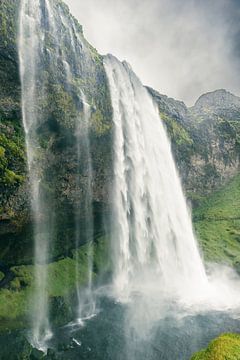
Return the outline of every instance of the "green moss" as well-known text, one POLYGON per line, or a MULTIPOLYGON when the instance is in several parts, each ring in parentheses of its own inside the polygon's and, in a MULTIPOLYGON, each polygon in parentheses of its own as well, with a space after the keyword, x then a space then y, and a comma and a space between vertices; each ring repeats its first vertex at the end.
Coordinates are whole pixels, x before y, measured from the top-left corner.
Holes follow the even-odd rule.
POLYGON ((16 9, 15 5, 13 2, 5 0, 1 0, 0 5, 0 37, 5 40, 4 41, 4 46, 6 47, 7 45, 12 43, 16 41, 15 37, 16 25, 16 12, 15 14, 16 9))
MULTIPOLYGON (((4 329, 11 324, 13 328, 16 326, 24 326, 29 310, 29 306, 34 290, 34 266, 18 266, 10 268, 15 275, 15 277, 10 283, 7 289, 0 289, 0 316, 1 324, 0 329, 4 329)), ((80 247, 78 251, 74 250, 72 258, 68 257, 52 263, 48 264, 48 280, 47 289, 49 297, 53 299, 61 297, 66 297, 75 292, 76 284, 76 277, 79 284, 83 286, 85 285, 88 278, 88 257, 89 245, 87 244, 80 247), (78 273, 76 273, 76 258, 78 261, 78 273)), ((102 237, 97 239, 94 244, 94 248, 89 250, 93 252, 94 264, 94 272, 93 277, 96 278, 100 273, 108 271, 110 266, 107 254, 108 244, 108 239, 102 237)))
MULTIPOLYGON (((0 143, 3 148, 5 148, 5 151, 9 158, 11 159, 16 158, 19 160, 23 160, 24 158, 24 143, 22 142, 23 138, 18 136, 18 134, 12 134, 10 138, 9 134, 8 136, 2 133, 1 135, 0 133, 0 143)), ((11 130, 9 128, 9 131, 14 131, 13 129, 11 130)))
POLYGON ((194 209, 193 216, 196 232, 203 250, 205 258, 208 261, 220 262, 239 267, 240 257, 240 187, 240 176, 238 175, 222 188, 205 199, 198 208, 194 209))
POLYGON ((78 271, 78 275, 76 272, 76 254, 74 251, 74 258, 66 258, 57 262, 53 263, 49 265, 48 278, 48 290, 49 296, 57 297, 66 295, 75 288, 76 281, 76 277, 80 285, 84 285, 87 281, 88 269, 87 245, 81 247, 78 251, 78 264, 79 262, 78 271))
POLYGON ((105 120, 103 115, 101 111, 98 109, 92 114, 91 119, 91 127, 93 130, 95 134, 95 135, 100 136, 104 134, 110 130, 112 125, 104 123, 105 120))
POLYGON ((5 155, 5 150, 1 145, 0 147, 0 171, 4 171, 7 165, 7 159, 5 155))
POLYGON ((207 348, 206 350, 203 350, 195 354, 191 359, 192 360, 239 360, 240 358, 240 335, 236 334, 224 334, 219 337, 211 342, 207 348))
POLYGON ((103 236, 98 239, 97 240, 97 246, 94 247, 94 268, 97 274, 98 273, 106 273, 110 272, 112 267, 111 260, 109 252, 109 247, 110 249, 109 243, 110 239, 107 237, 103 237, 103 236))
POLYGON ((13 185, 14 184, 23 182, 24 178, 23 176, 15 174, 12 170, 6 169, 4 181, 7 183, 5 184, 9 184, 13 185))
POLYGON ((23 176, 24 169, 23 165, 25 160, 24 157, 24 142, 20 140, 18 135, 13 129, 12 131, 7 126, 3 127, 3 131, 0 135, 0 185, 4 186, 5 191, 9 187, 17 185, 23 182, 25 177, 23 176), (6 131, 14 132, 14 135, 9 135, 4 134, 4 130, 6 131), (20 174, 16 173, 20 171, 20 174))
POLYGON ((0 282, 4 277, 4 272, 3 274, 0 270, 0 282))
POLYGON ((162 112, 160 112, 160 114, 161 118, 166 125, 167 129, 172 141, 178 145, 192 145, 193 141, 190 136, 186 129, 177 121, 168 115, 162 112))
POLYGON ((212 195, 206 198, 201 207, 197 209, 194 214, 196 219, 206 219, 217 220, 226 219, 232 218, 232 219, 240 217, 240 209, 239 205, 240 193, 240 174, 234 178, 230 182, 217 191, 212 195))
POLYGON ((48 114, 66 129, 74 129, 76 121, 78 114, 74 101, 71 95, 66 91, 62 85, 54 84, 56 85, 50 85, 48 90, 47 107, 46 107, 48 114))
POLYGON ((28 306, 28 297, 29 291, 23 290, 19 291, 15 291, 12 289, 2 289, 0 292, 0 300, 1 298, 0 307, 0 319, 18 320, 16 319, 26 313, 28 306))

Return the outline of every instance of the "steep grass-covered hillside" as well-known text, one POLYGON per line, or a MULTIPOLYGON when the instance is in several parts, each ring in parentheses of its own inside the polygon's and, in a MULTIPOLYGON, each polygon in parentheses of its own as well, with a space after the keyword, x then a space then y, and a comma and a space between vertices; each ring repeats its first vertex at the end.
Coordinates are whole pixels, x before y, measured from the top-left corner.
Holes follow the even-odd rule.
POLYGON ((204 200, 200 206, 194 210, 193 217, 197 235, 203 250, 204 256, 206 261, 221 263, 233 266, 240 270, 240 189, 240 175, 236 175, 233 179, 230 179, 226 185, 222 187, 204 200))

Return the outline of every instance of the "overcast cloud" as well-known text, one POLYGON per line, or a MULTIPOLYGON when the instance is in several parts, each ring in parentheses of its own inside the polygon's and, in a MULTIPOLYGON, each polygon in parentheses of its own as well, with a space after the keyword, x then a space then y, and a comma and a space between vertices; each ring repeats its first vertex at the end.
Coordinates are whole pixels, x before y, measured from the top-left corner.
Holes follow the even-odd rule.
POLYGON ((240 0, 65 0, 74 15, 83 26, 85 35, 89 42, 102 54, 112 53, 121 60, 127 60, 144 83, 169 96, 185 101, 188 105, 192 105, 202 93, 220 88, 225 88, 240 96, 240 0))

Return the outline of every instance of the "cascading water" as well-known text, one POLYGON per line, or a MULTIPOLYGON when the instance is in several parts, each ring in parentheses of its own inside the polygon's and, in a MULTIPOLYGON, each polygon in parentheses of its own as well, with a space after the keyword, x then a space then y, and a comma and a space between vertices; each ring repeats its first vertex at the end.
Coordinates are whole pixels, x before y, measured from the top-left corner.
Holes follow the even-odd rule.
MULTIPOLYGON (((79 203, 76 204, 75 215, 75 231, 76 249, 80 247, 81 238, 84 238, 87 242, 88 272, 86 289, 82 290, 80 284, 80 271, 79 267, 80 261, 77 250, 76 255, 76 285, 78 301, 77 321, 81 324, 82 320, 92 316, 95 312, 95 304, 92 289, 93 255, 93 248, 94 226, 93 222, 92 195, 92 189, 93 177, 92 164, 89 133, 90 129, 91 106, 88 103, 85 95, 82 90, 78 90, 77 103, 82 110, 77 118, 75 135, 77 142, 77 173, 76 188, 80 190, 81 186, 80 175, 84 173, 84 178, 86 179, 85 190, 79 203), (86 219, 83 221, 80 219, 86 219)), ((60 12, 61 20, 70 40, 72 55, 71 61, 72 67, 67 61, 67 55, 63 52, 63 64, 65 69, 68 86, 68 91, 71 91, 71 85, 74 84, 74 71, 80 73, 84 63, 87 69, 91 64, 91 59, 85 46, 84 39, 79 36, 74 23, 67 18, 60 12), (86 58, 82 58, 79 62, 79 50, 83 50, 86 58)))
POLYGON ((119 298, 128 297, 131 291, 140 291, 142 287, 161 287, 163 297, 165 293, 175 298, 187 296, 199 292, 206 286, 208 281, 193 232, 191 220, 172 155, 169 141, 162 123, 159 118, 159 114, 150 96, 126 62, 121 63, 111 55, 105 57, 105 66, 109 81, 114 115, 113 119, 115 127, 114 138, 114 175, 113 202, 113 245, 115 270, 114 271, 114 288, 119 298))
POLYGON ((80 245, 80 238, 83 237, 87 240, 88 274, 88 280, 87 287, 82 291, 79 284, 79 276, 80 272, 79 267, 80 261, 78 257, 78 253, 77 251, 76 272, 76 281, 78 300, 78 322, 83 322, 81 321, 94 315, 95 311, 95 303, 92 290, 93 255, 93 239, 94 235, 93 222, 92 195, 92 187, 93 177, 92 164, 90 152, 89 131, 89 122, 91 113, 89 104, 88 104, 84 94, 82 94, 83 108, 83 119, 78 119, 80 120, 77 126, 76 137, 77 135, 77 149, 78 165, 77 188, 80 188, 80 171, 84 172, 87 184, 86 188, 87 190, 84 195, 80 207, 79 203, 76 209, 76 217, 75 221, 76 225, 76 249, 78 249, 80 245), (80 224, 81 216, 85 219, 84 223, 80 224), (80 164, 84 164, 84 169, 80 169, 80 164))
POLYGON ((29 175, 31 187, 32 210, 34 222, 34 229, 35 287, 32 310, 32 336, 31 341, 37 348, 46 350, 46 342, 51 336, 51 330, 49 322, 48 275, 48 263, 51 259, 53 244, 55 222, 54 215, 55 211, 54 206, 55 200, 50 198, 45 185, 44 187, 46 166, 44 142, 40 138, 39 129, 48 119, 48 109, 44 109, 44 105, 48 100, 48 92, 49 81, 58 81, 57 87, 61 82, 72 99, 77 112, 74 120, 76 147, 76 189, 79 193, 79 188, 83 185, 85 190, 84 194, 75 207, 76 266, 76 285, 78 296, 78 304, 77 318, 89 316, 90 311, 94 311, 94 303, 92 295, 92 264, 93 252, 92 248, 93 234, 92 189, 92 171, 89 134, 89 123, 91 112, 85 96, 79 84, 78 79, 91 74, 91 58, 82 36, 76 27, 74 18, 65 15, 60 5, 50 0, 21 0, 20 6, 19 29, 19 42, 18 42, 22 91, 22 111, 26 142, 29 175), (88 242, 88 280, 86 293, 83 300, 83 295, 79 289, 79 261, 77 249, 83 239, 88 242), (80 173, 85 176, 86 184, 80 184, 80 173), (79 165, 83 163, 83 169, 79 165), (81 220, 85 218, 87 223, 81 220))
MULTIPOLYGON (((76 203, 75 212, 75 237, 76 249, 79 249, 81 237, 87 240, 88 273, 87 282, 87 287, 82 291, 80 284, 80 271, 79 266, 80 260, 78 256, 78 252, 76 252, 76 285, 78 301, 77 321, 81 323, 83 319, 90 317, 95 313, 95 304, 92 291, 93 253, 93 239, 94 233, 92 201, 92 188, 93 178, 91 152, 89 136, 90 126, 91 109, 88 103, 85 95, 81 89, 77 90, 77 103, 81 110, 77 118, 75 135, 77 142, 77 172, 76 189, 81 189, 81 174, 83 173, 86 180, 85 192, 82 194, 82 198, 80 202, 76 203), (86 220, 81 222, 81 218, 86 220)), ((60 18, 71 44, 72 56, 69 62, 67 60, 67 54, 62 49, 63 65, 65 70, 67 83, 68 93, 72 91, 71 87, 74 83, 74 72, 80 73, 84 62, 86 67, 91 66, 91 59, 85 46, 84 39, 80 37, 72 20, 64 17, 64 15, 60 10, 60 18), (79 60, 79 50, 83 50, 86 57, 81 59, 83 63, 79 60)), ((57 32, 54 37, 58 38, 57 32)), ((57 43, 61 44, 60 38, 57 43)))
POLYGON ((42 121, 42 117, 38 110, 38 102, 39 90, 37 86, 40 76, 39 77, 40 60, 43 55, 43 50, 44 34, 41 30, 41 10, 39 1, 22 0, 20 11, 19 46, 19 51, 20 69, 22 89, 22 114, 25 133, 29 176, 31 187, 32 208, 34 223, 34 229, 35 285, 35 290, 33 302, 32 317, 33 330, 32 341, 35 346, 42 349, 46 340, 51 336, 51 332, 48 317, 48 302, 46 285, 47 283, 47 274, 46 265, 48 261, 49 248, 52 226, 51 222, 52 216, 48 209, 48 202, 46 201, 45 194, 41 192, 42 162, 39 166, 39 156, 38 149, 40 148, 37 133, 39 125, 42 121))

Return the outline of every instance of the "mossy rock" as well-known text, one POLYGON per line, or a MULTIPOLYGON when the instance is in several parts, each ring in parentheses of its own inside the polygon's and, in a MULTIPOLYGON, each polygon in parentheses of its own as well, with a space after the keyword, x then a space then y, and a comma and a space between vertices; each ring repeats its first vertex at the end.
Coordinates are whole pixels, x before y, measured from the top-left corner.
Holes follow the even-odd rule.
MULTIPOLYGON (((76 282, 83 287, 86 285, 88 277, 88 251, 93 252, 93 279, 97 281, 98 277, 110 271, 111 265, 108 254, 108 237, 100 237, 92 244, 87 244, 72 252, 72 257, 67 257, 51 263, 48 266, 48 280, 47 289, 50 302, 50 307, 54 310, 57 306, 64 310, 65 315, 71 313, 69 309, 69 300, 75 292, 76 288, 76 282), (77 268, 77 262, 78 260, 78 273, 76 272, 77 268)), ((26 327, 29 319, 29 313, 31 309, 34 290, 34 266, 28 265, 16 266, 10 269, 15 275, 14 279, 8 284, 7 288, 0 289, 0 331, 4 331, 8 329, 22 328, 26 327)))
POLYGON ((195 354, 191 359, 192 360, 239 360, 240 358, 240 335, 236 334, 232 334, 230 333, 228 334, 224 334, 219 337, 211 342, 207 348, 206 350, 203 350, 195 354))

